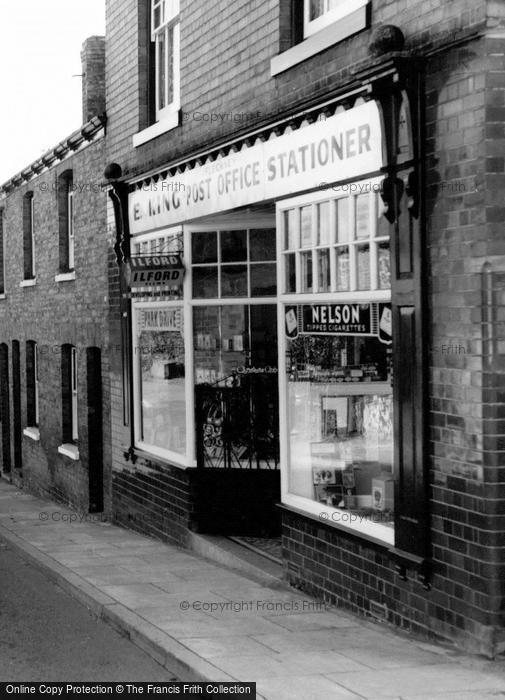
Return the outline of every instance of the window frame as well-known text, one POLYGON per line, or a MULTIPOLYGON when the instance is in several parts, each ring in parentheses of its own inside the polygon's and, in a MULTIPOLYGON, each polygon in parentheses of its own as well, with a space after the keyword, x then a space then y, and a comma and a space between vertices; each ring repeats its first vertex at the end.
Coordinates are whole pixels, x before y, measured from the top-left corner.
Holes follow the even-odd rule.
POLYGON ((179 0, 151 0, 151 40, 154 44, 155 118, 155 122, 162 122, 179 110, 180 106, 180 21, 179 17, 180 9, 179 0), (171 101, 160 108, 160 64, 159 55, 160 37, 163 37, 165 49, 164 62, 164 70, 165 76, 164 80, 165 100, 169 84, 169 76, 170 58, 167 52, 169 30, 173 30, 172 51, 172 75, 173 79, 172 92, 173 96, 171 101), (157 27, 155 24, 155 14, 158 7, 162 16, 161 21, 157 27))
POLYGON ((29 339, 26 343, 26 352, 31 354, 31 368, 27 362, 26 380, 27 408, 29 404, 29 401, 33 401, 33 405, 30 411, 27 411, 27 428, 39 429, 39 419, 40 415, 39 408, 39 381, 38 342, 29 339), (33 421, 29 420, 33 415, 33 421))
POLYGON ((70 351, 70 383, 71 403, 70 407, 71 413, 71 432, 72 440, 75 444, 79 437, 78 420, 78 381, 77 372, 78 368, 77 357, 77 349, 75 346, 71 346, 70 351))
POLYGON ((67 234, 68 256, 68 271, 71 272, 75 270, 75 244, 74 221, 74 207, 73 209, 74 191, 70 187, 67 194, 67 234))
POLYGON ((252 271, 254 266, 265 265, 271 266, 276 271, 276 284, 278 293, 277 262, 275 255, 271 260, 252 260, 251 255, 250 230, 274 229, 274 225, 268 226, 260 224, 256 225, 250 224, 233 225, 229 224, 219 225, 213 224, 191 227, 191 233, 199 233, 203 232, 216 233, 217 256, 215 262, 209 263, 191 263, 192 274, 195 269, 213 268, 217 270, 217 295, 212 297, 194 297, 192 288, 192 301, 196 304, 200 302, 211 303, 215 300, 224 305, 241 301, 248 304, 253 303, 258 303, 257 300, 266 299, 276 299, 277 293, 273 295, 252 295, 252 271), (245 260, 226 262, 222 260, 221 234, 241 229, 247 233, 246 242, 246 256, 245 260), (247 293, 241 296, 225 296, 222 292, 222 271, 233 266, 242 266, 246 267, 247 285, 247 293))
MULTIPOLYGON (((360 8, 368 4, 369 0, 339 0, 338 6, 332 9, 327 9, 320 17, 310 20, 310 8, 311 0, 304 0, 303 23, 303 37, 305 39, 315 34, 323 29, 336 23, 360 8)), ((330 0, 323 0, 326 6, 329 5, 330 0)))
MULTIPOLYGON (((177 467, 188 468, 196 466, 196 452, 194 442, 194 393, 191 378, 193 374, 193 354, 190 340, 193 333, 190 309, 191 277, 189 266, 185 262, 185 272, 182 288, 182 295, 180 299, 162 298, 155 300, 150 299, 151 293, 147 292, 145 298, 131 299, 131 313, 132 319, 130 341, 132 349, 133 420, 134 444, 135 448, 167 461, 177 467), (158 447, 144 442, 142 438, 141 423, 142 409, 140 403, 141 399, 139 361, 140 354, 134 352, 137 345, 136 331, 137 327, 137 316, 140 309, 168 307, 182 309, 184 329, 185 395, 186 412, 185 416, 186 426, 186 450, 184 454, 158 447)), ((167 253, 171 250, 153 250, 153 242, 162 240, 166 242, 172 237, 182 239, 182 248, 181 255, 184 261, 190 242, 189 235, 186 227, 178 226, 158 230, 153 233, 131 236, 130 244, 133 255, 149 255, 167 253), (135 251, 137 244, 141 248, 135 251), (150 249, 141 250, 143 246, 150 249)))
MULTIPOLYGON (((298 293, 286 293, 286 271, 283 258, 285 234, 284 227, 284 212, 293 208, 309 205, 316 205, 327 200, 344 196, 350 199, 354 196, 347 193, 340 195, 330 194, 326 191, 296 196, 276 203, 277 234, 278 286, 278 332, 279 354, 279 429, 281 484, 281 503, 317 519, 321 523, 362 536, 386 546, 395 546, 395 529, 371 520, 355 521, 336 520, 335 513, 348 516, 352 511, 326 505, 289 491, 290 475, 290 457, 288 387, 286 360, 287 354, 287 341, 284 328, 285 322, 285 308, 294 305, 316 303, 338 303, 391 302, 391 289, 360 290, 298 293)), ((379 176, 366 180, 370 183, 380 183, 383 178, 379 176)), ((355 223, 351 218, 349 225, 354 227, 355 223)), ((313 238, 317 235, 313 226, 313 238)))

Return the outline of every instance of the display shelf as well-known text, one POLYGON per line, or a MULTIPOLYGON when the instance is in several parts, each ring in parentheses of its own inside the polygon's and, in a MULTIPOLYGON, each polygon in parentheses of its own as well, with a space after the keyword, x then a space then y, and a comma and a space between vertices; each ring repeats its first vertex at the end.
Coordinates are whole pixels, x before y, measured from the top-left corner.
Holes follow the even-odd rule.
POLYGON ((325 391, 328 395, 337 396, 376 395, 386 395, 392 393, 392 385, 388 382, 323 382, 319 382, 308 379, 306 380, 289 381, 289 385, 294 386, 298 384, 305 385, 309 383, 317 384, 318 387, 328 387, 325 391))

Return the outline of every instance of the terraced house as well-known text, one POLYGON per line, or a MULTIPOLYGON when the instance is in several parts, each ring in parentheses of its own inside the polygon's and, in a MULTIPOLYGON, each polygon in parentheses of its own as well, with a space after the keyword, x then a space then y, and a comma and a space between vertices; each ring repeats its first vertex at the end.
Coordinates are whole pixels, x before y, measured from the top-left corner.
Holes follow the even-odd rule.
POLYGON ((102 512, 108 501, 107 475, 103 465, 110 462, 110 431, 108 377, 108 300, 106 210, 107 194, 102 185, 105 151, 104 133, 105 123, 105 38, 94 36, 86 40, 81 53, 83 72, 83 118, 81 127, 0 187, 0 380, 1 464, 2 476, 22 487, 75 507, 84 512, 102 512))
POLYGON ((178 0, 107 0, 107 178, 109 185, 111 344, 122 349, 111 357, 112 441, 112 507, 119 519, 155 536, 202 551, 205 535, 281 540, 283 572, 288 581, 320 598, 416 631, 454 640, 465 648, 491 655, 504 650, 505 496, 503 283, 505 279, 503 183, 505 147, 505 6, 491 0, 456 0, 444 3, 415 0, 234 0, 224 3, 178 0))

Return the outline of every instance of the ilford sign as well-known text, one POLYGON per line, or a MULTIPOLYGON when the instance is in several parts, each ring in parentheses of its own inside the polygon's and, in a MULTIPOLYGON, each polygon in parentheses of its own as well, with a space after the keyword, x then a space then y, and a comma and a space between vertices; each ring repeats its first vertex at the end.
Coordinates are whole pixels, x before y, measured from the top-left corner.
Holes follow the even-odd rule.
POLYGON ((174 225, 200 217, 262 201, 275 199, 377 171, 383 166, 381 130, 379 112, 375 102, 371 101, 354 108, 279 137, 275 137, 203 166, 194 168, 174 177, 143 185, 129 195, 129 213, 130 231, 132 235, 174 225))
POLYGON ((171 287, 182 283, 184 271, 182 260, 180 255, 176 254, 164 255, 159 255, 150 256, 135 256, 130 259, 130 285, 131 289, 155 286, 158 287, 171 287))

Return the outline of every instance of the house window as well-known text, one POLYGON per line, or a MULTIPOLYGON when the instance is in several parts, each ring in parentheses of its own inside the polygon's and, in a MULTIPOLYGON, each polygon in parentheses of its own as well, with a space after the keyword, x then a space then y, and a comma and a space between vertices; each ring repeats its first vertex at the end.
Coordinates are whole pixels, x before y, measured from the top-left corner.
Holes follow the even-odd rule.
POLYGON ((38 347, 36 342, 30 340, 26 342, 26 373, 27 427, 38 427, 39 423, 39 383, 38 360, 38 347))
POLYGON ((74 270, 74 232, 73 209, 73 198, 74 194, 72 190, 69 190, 67 196, 67 208, 68 216, 67 220, 68 244, 68 264, 69 270, 74 270))
POLYGON ((394 495, 392 366, 391 281, 388 227, 385 223, 378 191, 381 182, 364 182, 358 195, 342 194, 299 197, 278 205, 278 220, 280 232, 281 315, 284 328, 280 338, 281 390, 285 420, 281 440, 285 473, 284 503, 304 510, 330 523, 347 526, 390 543, 394 542, 394 495))
POLYGON ((151 13, 151 38, 155 46, 155 87, 156 121, 162 121, 165 116, 178 110, 180 101, 179 94, 179 47, 180 43, 179 0, 152 0, 151 13))
POLYGON ((4 256, 4 210, 0 208, 0 295, 4 294, 5 290, 5 279, 4 256))
POLYGON ((338 21, 367 4, 368 0, 304 0, 304 36, 305 38, 338 21))
POLYGON ((78 392, 77 369, 77 351, 75 347, 66 343, 62 348, 62 423, 63 443, 67 444, 71 444, 76 442, 78 438, 78 392))
POLYGON ((74 271, 74 232, 73 199, 74 194, 73 183, 73 175, 71 170, 67 170, 58 177, 58 206, 59 228, 59 269, 60 273, 67 273, 74 271))
POLYGON ((23 203, 23 249, 24 271, 24 280, 31 280, 35 279, 35 255, 34 232, 34 205, 33 192, 29 192, 24 196, 23 203))

